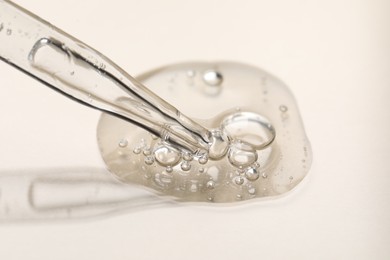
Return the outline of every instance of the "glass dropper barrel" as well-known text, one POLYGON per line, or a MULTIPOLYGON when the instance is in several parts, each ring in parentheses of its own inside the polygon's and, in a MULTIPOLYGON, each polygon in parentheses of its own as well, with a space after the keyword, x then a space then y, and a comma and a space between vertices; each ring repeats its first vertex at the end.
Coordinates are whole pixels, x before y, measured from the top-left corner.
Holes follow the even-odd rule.
POLYGON ((166 141, 174 144, 193 153, 208 150, 211 134, 207 129, 192 120, 145 87, 106 57, 90 47, 26 10, 7 0, 0 0, 0 59, 15 67, 52 88, 81 103, 108 113, 137 125, 166 141))

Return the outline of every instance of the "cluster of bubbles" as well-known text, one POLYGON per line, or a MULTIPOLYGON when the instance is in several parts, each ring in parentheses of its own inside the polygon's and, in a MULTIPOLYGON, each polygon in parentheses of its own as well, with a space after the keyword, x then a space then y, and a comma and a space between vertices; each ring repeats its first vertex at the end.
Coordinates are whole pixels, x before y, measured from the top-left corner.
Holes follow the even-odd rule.
MULTIPOLYGON (((246 187, 247 196, 256 196, 256 189, 252 183, 258 180, 260 175, 257 151, 242 142, 235 142, 230 145, 223 162, 211 160, 206 151, 195 154, 179 150, 169 144, 163 142, 153 134, 150 143, 143 139, 135 146, 131 147, 133 155, 142 166, 142 171, 145 173, 144 178, 151 179, 161 188, 166 189, 172 188, 174 182, 173 177, 175 173, 182 178, 186 178, 188 184, 187 187, 175 187, 178 189, 187 190, 194 193, 195 192, 213 191, 221 186, 234 185, 237 187, 246 187), (219 163, 225 165, 222 167, 217 167, 219 163)), ((121 139, 118 144, 119 149, 129 148, 129 142, 125 139, 121 139)), ((241 199, 242 195, 237 194, 237 199, 241 199)), ((213 201, 212 195, 207 200, 213 201)))

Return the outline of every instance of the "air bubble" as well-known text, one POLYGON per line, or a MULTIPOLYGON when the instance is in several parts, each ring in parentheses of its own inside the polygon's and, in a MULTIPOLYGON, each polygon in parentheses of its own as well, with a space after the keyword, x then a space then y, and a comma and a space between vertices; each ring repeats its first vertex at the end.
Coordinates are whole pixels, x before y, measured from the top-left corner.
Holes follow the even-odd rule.
POLYGON ((208 156, 205 154, 201 156, 198 160, 199 163, 204 165, 205 164, 208 162, 208 156))
POLYGON ((190 187, 190 191, 194 193, 198 191, 198 186, 194 183, 192 183, 190 187))
POLYGON ((143 153, 146 157, 147 156, 151 155, 151 152, 150 147, 145 147, 143 151, 143 153))
POLYGON ((254 195, 256 194, 256 189, 253 187, 248 187, 248 193, 253 196, 254 195))
POLYGON ((279 108, 280 111, 284 113, 288 111, 288 107, 284 105, 280 105, 279 108))
POLYGON ((222 74, 214 70, 207 70, 203 75, 203 79, 207 85, 208 84, 210 86, 217 86, 221 85, 221 84, 223 80, 222 74))
POLYGON ((188 70, 187 72, 187 76, 191 78, 193 78, 195 75, 195 71, 193 70, 188 70))
POLYGON ((242 185, 244 183, 245 179, 243 177, 239 176, 238 176, 235 178, 234 179, 235 184, 240 185, 242 185))
POLYGON ((127 147, 128 143, 128 140, 126 139, 121 139, 118 144, 119 147, 123 148, 127 147))
POLYGON ((136 147, 133 149, 133 153, 136 154, 140 154, 141 152, 141 148, 140 147, 136 147))
POLYGON ((214 189, 216 185, 215 181, 211 180, 206 183, 206 187, 209 189, 214 189))
POLYGON ((154 162, 154 158, 151 156, 146 156, 144 160, 145 164, 150 165, 152 165, 154 162))
POLYGON ((7 29, 6 32, 7 35, 11 35, 12 34, 12 30, 11 29, 7 29))
POLYGON ((231 148, 228 154, 228 158, 230 163, 234 166, 242 168, 243 167, 247 167, 253 164, 257 161, 258 157, 258 156, 255 150, 251 147, 247 145, 240 143, 235 143, 231 148))
POLYGON ((246 172, 245 173, 246 178, 250 181, 255 181, 259 178, 259 174, 257 170, 254 168, 248 168, 246 172))
POLYGON ((157 147, 154 153, 155 158, 158 163, 164 166, 172 166, 176 165, 180 161, 181 157, 180 153, 177 150, 167 146, 159 146, 161 147, 157 147))
POLYGON ((189 171, 191 168, 191 164, 187 161, 183 161, 181 165, 181 169, 184 171, 189 171))

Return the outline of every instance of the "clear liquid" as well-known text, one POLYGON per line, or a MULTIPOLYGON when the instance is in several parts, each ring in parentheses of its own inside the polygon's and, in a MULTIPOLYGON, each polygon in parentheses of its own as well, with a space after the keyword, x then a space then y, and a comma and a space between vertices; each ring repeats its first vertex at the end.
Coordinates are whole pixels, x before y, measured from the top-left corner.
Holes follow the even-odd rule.
POLYGON ((138 184, 155 191, 162 195, 168 195, 183 201, 218 202, 230 202, 281 195, 293 189, 305 176, 311 163, 311 152, 295 102, 290 92, 280 81, 265 72, 249 66, 233 63, 189 63, 169 66, 137 77, 141 81, 159 95, 193 118, 203 118, 195 121, 211 130, 214 145, 210 150, 194 154, 189 154, 137 127, 128 124, 109 115, 103 114, 98 125, 98 140, 102 155, 109 169, 121 180, 131 184, 138 184), (117 141, 125 138, 129 143, 128 147, 121 148, 117 141), (204 75, 218 69, 218 76, 212 75, 204 75), (216 87, 220 89, 218 93, 210 91, 210 87, 216 87), (146 150, 151 152, 146 155, 139 151, 146 150), (155 159, 151 162, 145 159, 149 156, 155 159), (276 132, 275 140, 272 136, 276 132))

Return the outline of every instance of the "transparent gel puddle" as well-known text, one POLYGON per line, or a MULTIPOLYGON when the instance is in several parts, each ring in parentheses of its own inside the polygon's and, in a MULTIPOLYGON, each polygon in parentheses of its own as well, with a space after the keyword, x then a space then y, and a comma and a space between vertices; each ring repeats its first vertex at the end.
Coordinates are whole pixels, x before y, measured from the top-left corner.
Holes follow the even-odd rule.
MULTIPOLYGON (((184 151, 138 127, 108 114, 102 114, 97 131, 98 142, 101 154, 109 170, 123 182, 140 185, 161 195, 167 195, 179 201, 220 202, 230 202, 281 195, 293 189, 307 175, 311 162, 311 151, 309 142, 306 136, 296 103, 288 88, 279 80, 264 71, 244 64, 228 62, 212 63, 195 62, 171 65, 148 72, 136 78, 162 98, 172 104, 201 125, 206 127, 216 134, 213 138, 223 137, 229 139, 228 145, 224 142, 214 147, 208 152, 194 154, 184 151), (214 152, 220 156, 212 156, 214 152)), ((131 99, 123 97, 118 101, 124 106, 135 107, 131 99)))

